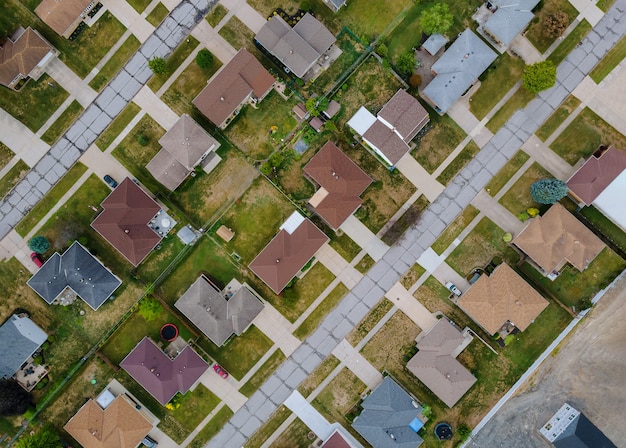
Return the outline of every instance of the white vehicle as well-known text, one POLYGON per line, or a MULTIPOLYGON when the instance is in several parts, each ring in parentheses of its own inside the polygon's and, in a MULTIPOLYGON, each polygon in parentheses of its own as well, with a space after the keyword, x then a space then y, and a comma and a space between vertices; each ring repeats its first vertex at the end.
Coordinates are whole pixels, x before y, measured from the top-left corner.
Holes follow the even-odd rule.
POLYGON ((452 293, 458 297, 459 297, 463 294, 462 293, 452 282, 447 282, 445 285, 447 289, 451 291, 452 293))

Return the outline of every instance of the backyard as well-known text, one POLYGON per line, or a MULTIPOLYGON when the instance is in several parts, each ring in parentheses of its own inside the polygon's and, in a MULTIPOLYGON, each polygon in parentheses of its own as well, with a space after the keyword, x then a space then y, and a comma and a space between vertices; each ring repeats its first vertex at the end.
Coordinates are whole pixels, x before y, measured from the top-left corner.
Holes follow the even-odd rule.
POLYGON ((512 213, 517 216, 524 212, 529 208, 535 208, 539 209, 542 205, 535 202, 530 195, 530 188, 533 183, 542 179, 552 178, 552 175, 538 163, 534 162, 502 197, 499 202, 512 213))
POLYGON ((435 113, 430 113, 430 122, 427 126, 426 131, 418 138, 416 149, 411 153, 421 166, 430 173, 433 173, 464 139, 466 135, 464 131, 447 115, 441 116, 435 113))

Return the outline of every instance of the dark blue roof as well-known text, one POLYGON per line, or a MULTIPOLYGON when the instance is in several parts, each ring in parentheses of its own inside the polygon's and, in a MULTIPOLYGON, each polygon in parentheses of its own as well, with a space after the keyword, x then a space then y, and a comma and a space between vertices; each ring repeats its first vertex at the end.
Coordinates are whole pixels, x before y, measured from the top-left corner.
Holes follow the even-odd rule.
POLYGON ((584 414, 580 413, 558 437, 554 440, 553 445, 557 448, 617 448, 615 444, 608 439, 584 414))
POLYGON ((27 317, 21 317, 17 315, 12 315, 0 328, 0 378, 11 378, 22 365, 45 342, 48 337, 46 333, 27 317))

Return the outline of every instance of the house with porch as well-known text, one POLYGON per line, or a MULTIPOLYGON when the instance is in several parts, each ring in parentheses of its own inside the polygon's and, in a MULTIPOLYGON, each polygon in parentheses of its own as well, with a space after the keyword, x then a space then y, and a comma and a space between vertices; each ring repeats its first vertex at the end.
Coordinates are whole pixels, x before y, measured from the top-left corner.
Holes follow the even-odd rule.
POLYGON ((5 42, 0 46, 0 84, 13 90, 19 90, 30 79, 38 80, 45 71, 45 68, 48 62, 59 53, 38 31, 28 27, 26 29, 19 27, 13 35, 7 38, 5 42))

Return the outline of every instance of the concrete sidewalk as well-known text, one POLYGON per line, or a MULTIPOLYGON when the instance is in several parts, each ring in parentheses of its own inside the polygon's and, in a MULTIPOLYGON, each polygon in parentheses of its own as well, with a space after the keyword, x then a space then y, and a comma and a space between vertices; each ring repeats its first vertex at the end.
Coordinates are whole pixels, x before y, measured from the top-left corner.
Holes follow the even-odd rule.
POLYGON ((3 109, 0 108, 0 141, 8 147, 18 157, 31 167, 35 165, 51 147, 41 140, 34 133, 18 120, 3 109))
POLYGON ((421 193, 425 195, 429 202, 433 202, 441 193, 445 187, 426 171, 413 157, 409 152, 400 159, 396 165, 396 167, 421 193))
MULTIPOLYGON (((111 155, 103 152, 94 144, 80 157, 79 161, 84 164, 94 173, 100 178, 107 174, 114 178, 116 181, 120 182, 127 177, 134 178, 134 175, 130 172, 116 159, 111 155)), ((99 204, 92 204, 97 206, 99 204)))
POLYGON ((266 19, 257 11, 253 8, 244 0, 221 0, 221 4, 228 9, 248 27, 256 34, 266 22, 266 19))
POLYGON ((574 170, 571 166, 537 137, 532 134, 522 146, 522 150, 532 157, 541 165, 558 179, 567 180, 573 172, 574 170))
POLYGON ((317 411, 296 389, 285 401, 284 405, 288 408, 313 432, 320 438, 323 440, 329 437, 332 432, 331 423, 317 411))
POLYGON ((471 202, 472 205, 482 212, 501 229, 514 235, 514 236, 520 233, 524 229, 525 225, 519 219, 492 197, 484 190, 480 190, 471 202))
POLYGON ((256 317, 252 323, 276 344, 285 355, 287 357, 293 353, 301 343, 296 337, 291 334, 291 330, 292 324, 270 304, 266 302, 264 308, 256 317))
POLYGON ((352 289, 361 279, 364 276, 358 271, 327 243, 322 246, 315 255, 316 259, 320 262, 339 279, 348 289, 352 289))
POLYGON ((213 53, 224 65, 232 59, 237 52, 223 37, 218 34, 219 28, 212 28, 207 21, 202 21, 192 30, 191 35, 197 39, 213 53))
POLYGON ((352 214, 339 228, 344 232, 376 261, 378 261, 382 258, 389 248, 389 246, 384 243, 352 214))
POLYGON ((364 358, 361 354, 344 339, 335 348, 332 352, 333 355, 342 362, 350 370, 371 390, 377 387, 382 382, 383 378, 382 374, 370 364, 368 360, 364 358))
POLYGON ((384 296, 389 300, 417 325, 424 331, 427 331, 436 324, 437 320, 427 308, 425 307, 404 288, 400 282, 396 282, 384 296))
POLYGON ((604 12, 596 6, 595 2, 590 0, 569 0, 569 3, 576 8, 583 17, 593 26, 594 26, 601 20, 604 15, 604 12))
POLYGON ((87 108, 93 101, 96 98, 97 94, 92 88, 61 61, 58 57, 54 57, 46 66, 46 72, 60 85, 67 91, 80 103, 83 108, 87 108))
POLYGON ((124 0, 101 0, 101 2, 105 8, 109 10, 121 23, 134 34, 141 43, 145 42, 152 33, 154 32, 155 28, 131 6, 124 0))
POLYGON ((242 408, 247 400, 247 398, 237 390, 239 386, 238 381, 231 377, 225 379, 221 378, 211 367, 200 377, 200 382, 213 393, 222 401, 234 412, 242 408))
POLYGON ((176 113, 169 108, 146 84, 137 94, 132 101, 144 110, 154 119, 167 131, 175 124, 179 117, 176 113))

